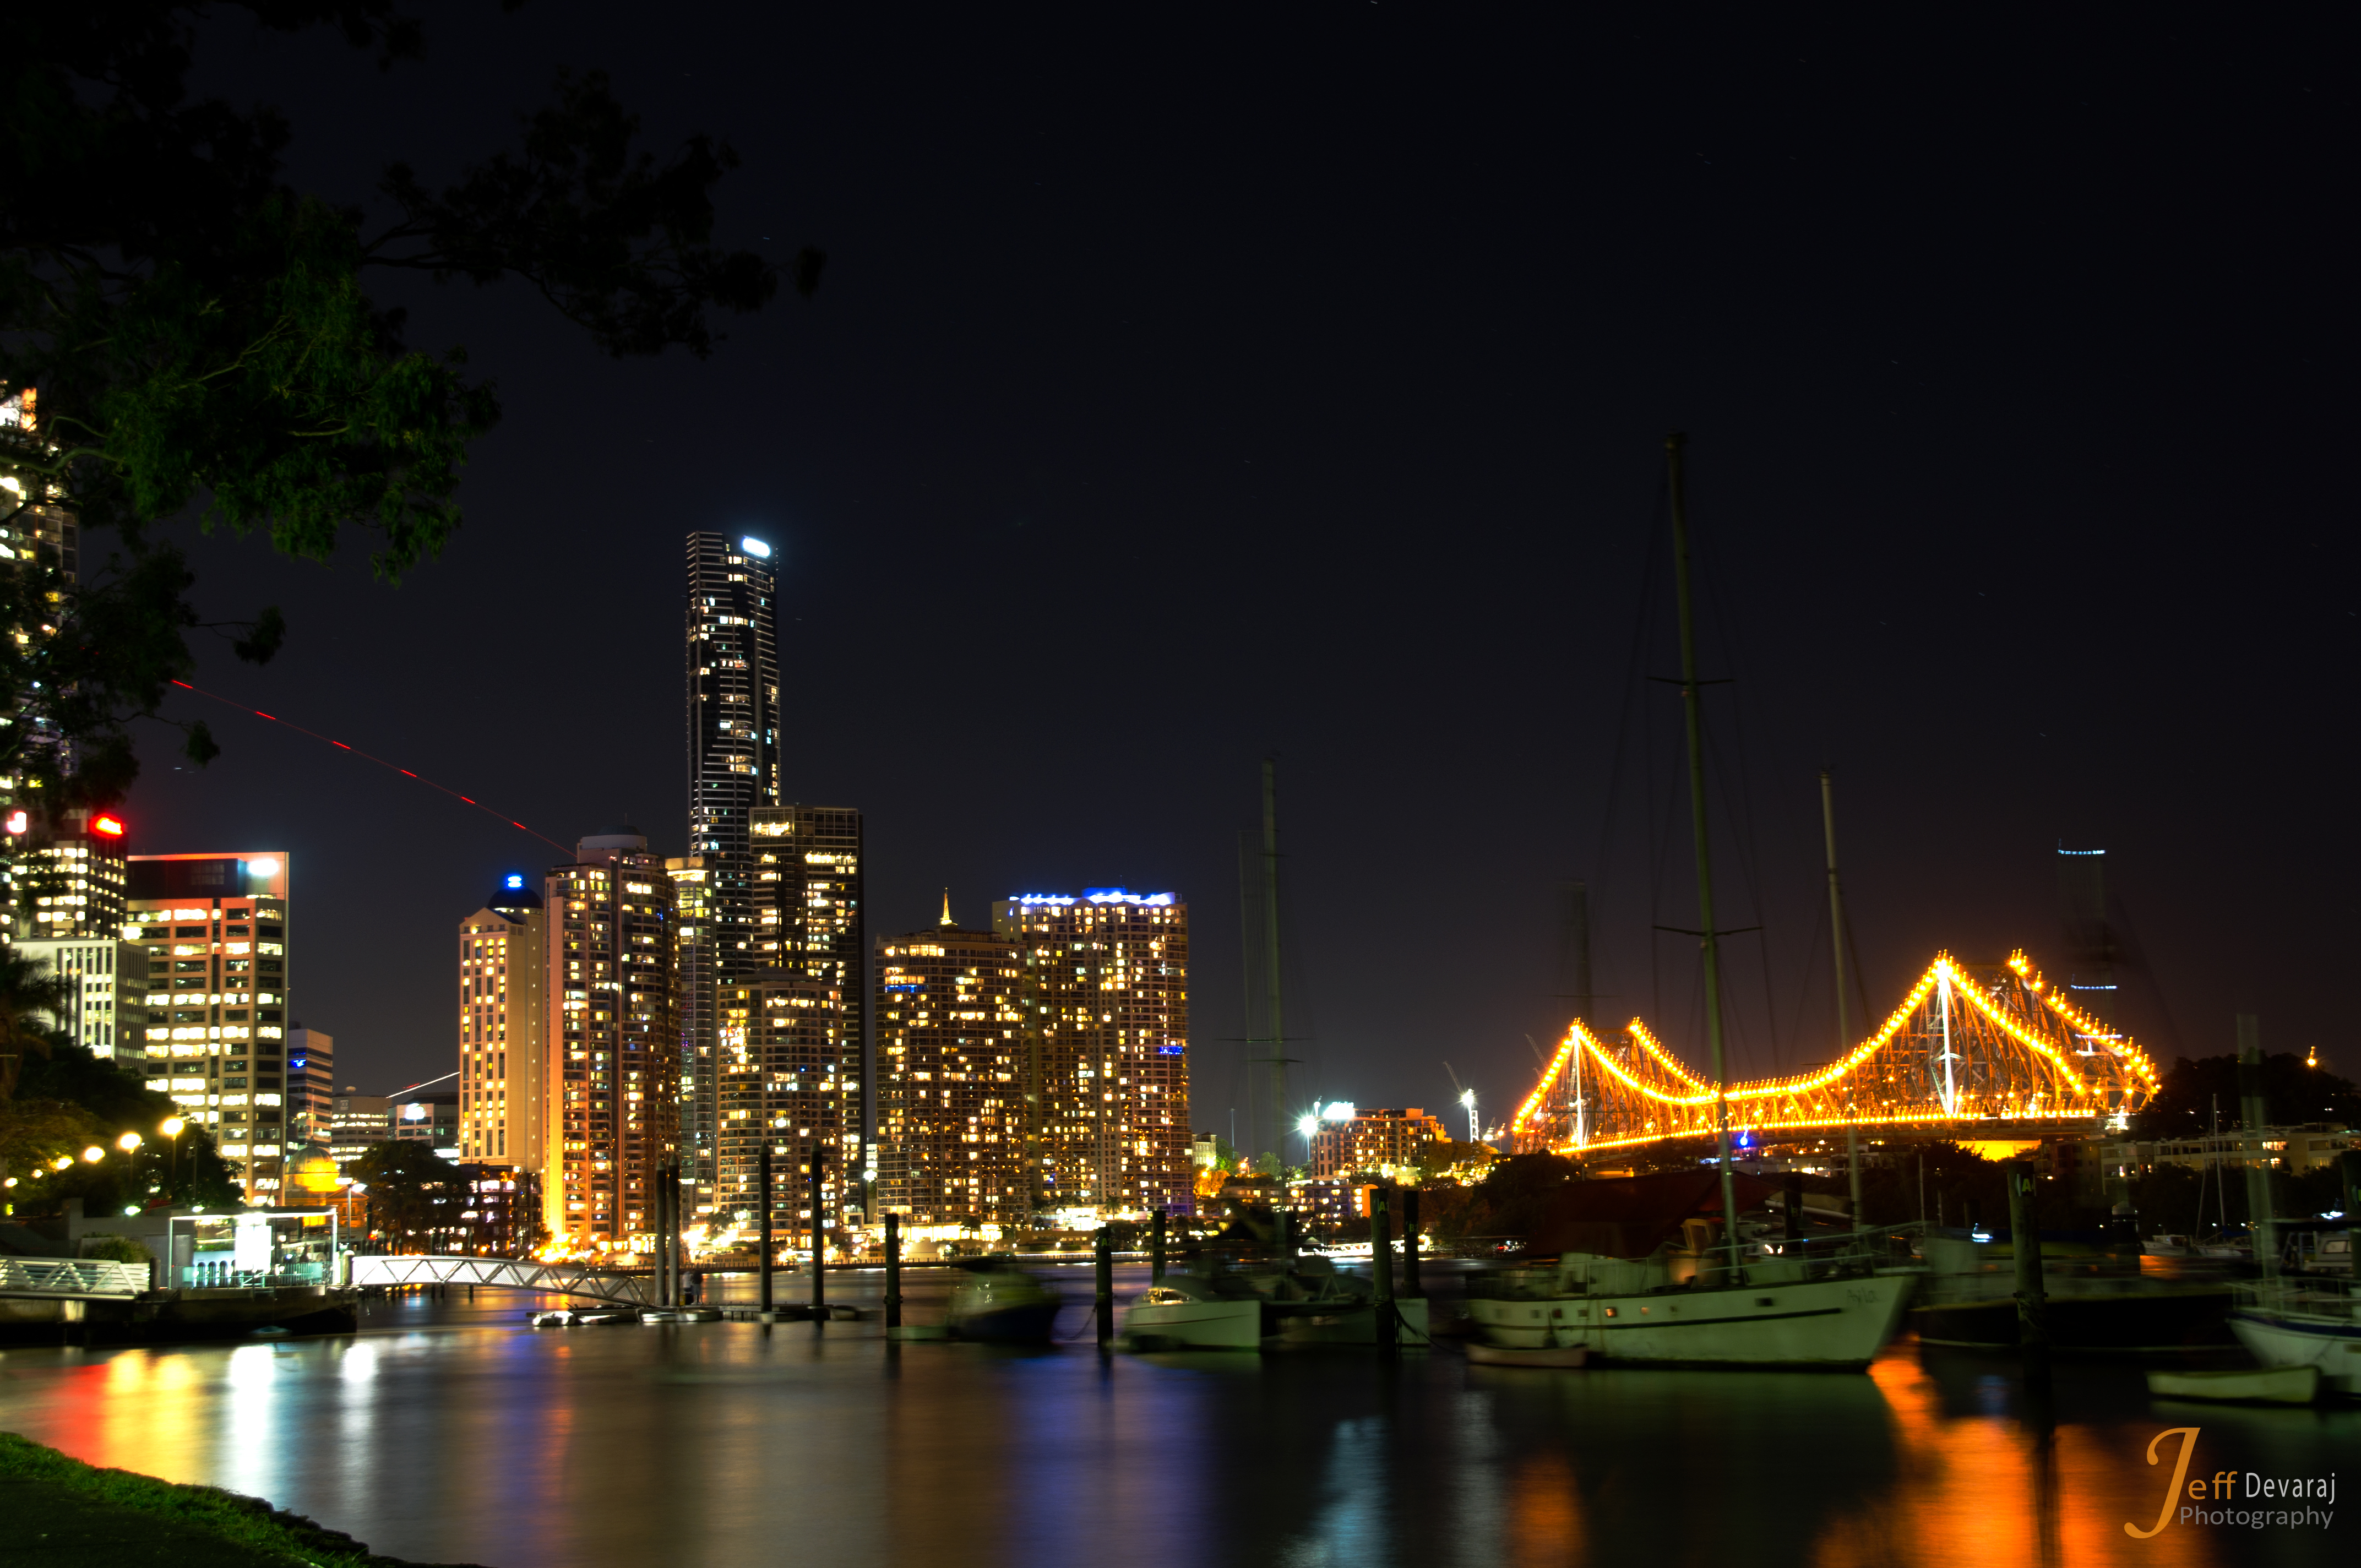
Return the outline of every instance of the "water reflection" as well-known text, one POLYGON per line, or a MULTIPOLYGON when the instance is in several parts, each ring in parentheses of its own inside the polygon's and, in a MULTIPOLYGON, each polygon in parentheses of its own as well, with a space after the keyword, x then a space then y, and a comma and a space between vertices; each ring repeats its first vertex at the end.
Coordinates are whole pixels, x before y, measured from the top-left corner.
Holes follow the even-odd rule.
POLYGON ((1446 1351, 1386 1365, 1352 1354, 1101 1356, 1085 1343, 1038 1351, 881 1342, 875 1324, 630 1326, 533 1333, 513 1301, 399 1306, 352 1340, 147 1352, 13 1351, 0 1356, 0 1424, 101 1463, 262 1493, 401 1557, 522 1567, 804 1560, 902 1564, 1180 1564, 1526 1565, 1649 1562, 1817 1564, 2345 1563, 2354 1535, 2169 1529, 2150 1541, 2125 1537, 2125 1520, 2152 1521, 2168 1478, 2143 1463, 2144 1445, 2162 1426, 2202 1425, 2196 1474, 2234 1467, 2316 1474, 2361 1456, 2361 1413, 2152 1407, 2135 1371, 2060 1365, 2046 1407, 2011 1363, 1891 1353, 1866 1376, 1474 1369, 1446 1351))

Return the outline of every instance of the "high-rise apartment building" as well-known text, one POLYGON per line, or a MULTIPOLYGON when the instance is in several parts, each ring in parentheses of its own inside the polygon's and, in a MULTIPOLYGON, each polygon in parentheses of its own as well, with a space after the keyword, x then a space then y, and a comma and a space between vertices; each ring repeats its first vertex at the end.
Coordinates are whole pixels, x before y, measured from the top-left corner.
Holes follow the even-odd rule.
POLYGON ((937 928, 879 940, 876 952, 875 1003, 879 1211, 902 1214, 907 1234, 950 1240, 964 1229, 1031 1223, 1030 1189, 1026 1162, 1026 958, 1016 940, 989 932, 961 929, 952 923, 947 896, 942 922, 937 928))
POLYGON ((849 1077, 857 1081, 852 1123, 863 1143, 862 1168, 873 1169, 873 1122, 867 1094, 869 1025, 862 815, 854 807, 789 805, 759 808, 753 813, 756 943, 766 967, 755 978, 765 979, 781 971, 822 987, 840 997, 849 1077))
POLYGON ((148 987, 144 1039, 148 1086, 169 1092, 188 1119, 204 1124, 252 1203, 277 1202, 286 1172, 286 1022, 290 986, 290 860, 283 850, 131 857, 123 934, 145 950, 148 987))
POLYGON ((586 838, 577 844, 576 863, 553 869, 546 879, 547 961, 545 1047, 550 1104, 543 1168, 544 1222, 554 1240, 576 1248, 640 1250, 653 1245, 654 1179, 676 1157, 679 1045, 671 981, 673 894, 664 860, 648 852, 645 838, 634 828, 620 828, 586 838))
POLYGON ((758 539, 695 532, 687 536, 686 649, 690 854, 702 858, 706 871, 708 911, 720 975, 735 979, 763 965, 754 947, 756 921, 751 814, 778 801, 778 686, 774 632, 774 585, 770 546, 758 539))
POLYGON ((720 987, 717 1034, 719 1066, 718 1218, 744 1231, 759 1224, 759 1152, 767 1141, 774 1153, 773 1231, 782 1244, 810 1227, 809 1163, 816 1150, 822 1162, 823 1226, 830 1230, 862 1223, 861 1091, 858 1047, 847 1030, 845 997, 831 985, 782 971, 769 971, 752 984, 720 987))
POLYGON ((290 1151, 302 1150, 315 1157, 329 1148, 335 1087, 334 1040, 325 1031, 304 1028, 300 1023, 290 1025, 285 1038, 287 1079, 286 1090, 287 1143, 290 1151))
POLYGON ((1441 1120, 1420 1108, 1390 1109, 1331 1106, 1319 1121, 1309 1141, 1308 1159, 1314 1179, 1364 1175, 1382 1176, 1391 1180, 1403 1168, 1422 1168, 1433 1147, 1449 1136, 1441 1120))
POLYGON ((511 873, 479 909, 458 922, 458 1147, 463 1160, 543 1168, 546 1104, 545 999, 549 979, 544 899, 518 873, 511 873))
POLYGON ((717 1010, 719 1000, 708 873, 703 856, 667 858, 674 903, 673 981, 679 1044, 679 1142, 685 1204, 692 1215, 710 1214, 715 1201, 718 1140, 717 1010))
POLYGON ((1030 1005, 1025 1071, 1031 1091, 1036 1212, 1072 1223, 1092 1223, 1093 1217, 1185 1208, 1193 1195, 1188 1095, 1187 905, 1175 895, 1097 888, 1074 895, 1023 894, 994 905, 994 932, 1017 945, 1026 957, 1030 1005))

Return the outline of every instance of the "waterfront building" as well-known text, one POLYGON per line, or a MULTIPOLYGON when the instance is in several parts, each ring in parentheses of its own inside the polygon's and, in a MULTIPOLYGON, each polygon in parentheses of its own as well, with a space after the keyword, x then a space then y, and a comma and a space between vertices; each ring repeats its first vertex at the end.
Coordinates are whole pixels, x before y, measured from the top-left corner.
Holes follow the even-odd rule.
POLYGON ((471 1255, 520 1258, 530 1256, 547 1236, 543 1225, 538 1178, 533 1171, 508 1164, 460 1161, 458 1167, 463 1189, 458 1250, 471 1255))
POLYGON ((543 1168, 544 1222, 555 1242, 575 1250, 645 1250, 653 1245, 653 1190, 657 1172, 676 1158, 679 1045, 671 978, 673 895, 664 859, 648 853, 645 836, 627 826, 588 837, 577 843, 576 863, 553 869, 546 878, 545 1076, 551 1105, 543 1168))
POLYGON ((511 1165, 539 1171, 544 1163, 547 1061, 544 1046, 549 972, 544 901, 521 873, 510 873, 480 908, 457 923, 459 1113, 456 1145, 462 1159, 511 1165))
MULTIPOLYGON (((2296 1126, 2268 1126, 2251 1130, 2228 1126, 2214 1134, 2147 1140, 2124 1139, 2097 1141, 2096 1162, 2109 1177, 2137 1177, 2167 1165, 2199 1170, 2238 1168, 2257 1166, 2297 1174, 2338 1162, 2348 1149, 2361 1148, 2355 1130, 2324 1123, 2296 1126)), ((2053 1165, 2059 1163, 2060 1147, 2054 1146, 2049 1154, 2053 1165)))
POLYGON ((1397 1171, 1422 1169, 1430 1146, 1449 1137, 1441 1120, 1420 1108, 1385 1109, 1333 1105, 1323 1115, 1310 1141, 1310 1173, 1315 1178, 1379 1175, 1392 1180, 1397 1171))
MULTIPOLYGON (((875 1157, 867 1094, 869 1029, 862 815, 854 807, 795 805, 757 808, 754 812, 756 951, 763 961, 755 977, 765 980, 783 973, 834 993, 841 1009, 851 1127, 863 1172, 873 1170, 875 1157)), ((752 1174, 741 1170, 734 1177, 741 1185, 752 1174)))
POLYGON ((674 908, 672 973, 679 1041, 679 1140, 685 1202, 690 1215, 708 1216, 713 1212, 717 1170, 719 1098, 717 1041, 719 994, 708 869, 703 855, 667 858, 674 908))
POLYGON ((701 532, 687 534, 686 658, 689 780, 689 854, 702 858, 708 875, 707 898, 717 962, 723 976, 737 980, 763 963, 755 948, 756 907, 752 813, 778 802, 778 682, 774 646, 772 551, 764 541, 701 532))
POLYGON ((861 1087, 857 1043, 847 1035, 845 998, 838 989, 802 976, 774 970, 752 984, 720 987, 716 1026, 719 1075, 717 1217, 743 1233, 760 1225, 759 1152, 767 1141, 774 1158, 771 1227, 781 1246, 810 1233, 809 1164, 816 1151, 822 1163, 822 1227, 840 1232, 861 1223, 861 1087))
POLYGON ((1030 1224, 1023 1065, 1027 990, 1022 947, 1013 938, 955 926, 947 899, 938 927, 878 940, 875 987, 879 1211, 902 1215, 905 1233, 915 1239, 956 1240, 962 1232, 1030 1224))
POLYGON ((286 1121, 288 1148, 309 1157, 323 1156, 329 1146, 335 1085, 333 1037, 324 1031, 306 1028, 298 1022, 290 1025, 286 1036, 286 1121))
POLYGON ((251 1203, 277 1203, 287 1167, 285 1023, 290 992, 290 858, 283 850, 130 856, 122 935, 144 948, 148 986, 143 1034, 148 1086, 170 1093, 187 1119, 205 1125, 251 1203))
POLYGON ((19 938, 11 945, 17 954, 47 962, 52 974, 68 980, 71 987, 61 1009, 49 1019, 57 1030, 103 1058, 115 1058, 120 1041, 124 1059, 137 1069, 144 1068, 148 972, 147 948, 140 944, 110 938, 19 938))
POLYGON ((1028 1163, 1034 1216, 1072 1225, 1161 1208, 1185 1210, 1193 1201, 1188 1091, 1188 910, 1179 896, 1098 887, 1077 895, 1026 894, 994 905, 994 931, 1024 952, 1030 1003, 1023 1072, 1032 1103, 1028 1163))
POLYGON ((422 1143, 445 1160, 456 1160, 460 1155, 460 1097, 457 1089, 429 1090, 402 1091, 390 1097, 390 1135, 392 1141, 422 1143))
POLYGON ((354 1086, 347 1085, 343 1091, 331 1097, 328 1127, 329 1156, 340 1168, 369 1148, 390 1140, 392 1134, 392 1102, 390 1096, 361 1095, 354 1086))

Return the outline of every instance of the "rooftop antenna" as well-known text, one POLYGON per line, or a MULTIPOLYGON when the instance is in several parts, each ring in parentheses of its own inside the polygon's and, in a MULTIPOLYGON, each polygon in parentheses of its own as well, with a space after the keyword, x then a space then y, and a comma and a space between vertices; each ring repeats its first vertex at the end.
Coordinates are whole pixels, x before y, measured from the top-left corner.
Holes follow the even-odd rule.
POLYGON ((939 923, 942 927, 952 927, 955 924, 950 904, 948 886, 942 890, 942 906, 939 923))

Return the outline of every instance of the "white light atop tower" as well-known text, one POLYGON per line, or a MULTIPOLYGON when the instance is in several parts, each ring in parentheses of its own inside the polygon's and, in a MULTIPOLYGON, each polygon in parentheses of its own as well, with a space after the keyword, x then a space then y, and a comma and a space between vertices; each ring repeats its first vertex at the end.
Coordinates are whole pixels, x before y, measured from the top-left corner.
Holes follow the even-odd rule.
POLYGON ((741 548, 744 554, 761 559, 768 559, 772 554, 772 548, 766 543, 749 536, 741 538, 741 548))

